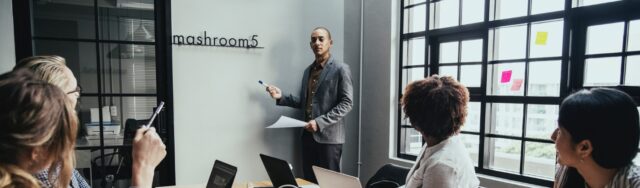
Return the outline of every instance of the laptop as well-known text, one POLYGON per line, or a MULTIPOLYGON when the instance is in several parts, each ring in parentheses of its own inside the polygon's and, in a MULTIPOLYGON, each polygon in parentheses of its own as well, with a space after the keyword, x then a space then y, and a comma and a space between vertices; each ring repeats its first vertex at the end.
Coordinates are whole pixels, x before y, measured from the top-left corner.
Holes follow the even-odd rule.
MULTIPOLYGON (((273 188, 298 188, 300 187, 297 183, 293 174, 291 167, 287 161, 273 157, 262 154, 259 155, 264 165, 268 175, 273 185, 273 188)), ((301 188, 318 188, 318 185, 306 185, 301 188)))
POLYGON ((236 167, 223 162, 218 160, 215 161, 215 162, 208 181, 206 188, 231 188, 233 184, 237 170, 237 168, 236 167))
POLYGON ((312 166, 313 171, 320 187, 333 188, 363 188, 358 178, 330 170, 315 166, 312 166))

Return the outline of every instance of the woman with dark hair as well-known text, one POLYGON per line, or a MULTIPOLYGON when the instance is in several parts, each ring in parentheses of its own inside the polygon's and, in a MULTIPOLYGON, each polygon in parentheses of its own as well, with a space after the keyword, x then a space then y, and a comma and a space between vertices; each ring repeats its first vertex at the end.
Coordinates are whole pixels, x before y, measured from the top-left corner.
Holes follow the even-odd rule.
POLYGON ((558 188, 571 187, 593 187, 597 188, 640 187, 640 169, 631 163, 638 151, 640 135, 640 127, 638 111, 633 99, 625 93, 614 89, 602 88, 587 90, 581 90, 569 96, 561 103, 558 121, 558 127, 551 136, 555 143, 557 154, 558 167, 554 187, 558 188))
POLYGON ((468 89, 449 76, 441 77, 435 75, 425 79, 412 82, 406 88, 401 101, 403 109, 413 128, 420 132, 426 143, 413 167, 408 174, 405 187, 409 188, 428 187, 443 188, 454 187, 459 188, 478 187, 479 183, 475 173, 474 167, 462 141, 457 135, 464 123, 467 115, 467 106, 469 99, 468 89))

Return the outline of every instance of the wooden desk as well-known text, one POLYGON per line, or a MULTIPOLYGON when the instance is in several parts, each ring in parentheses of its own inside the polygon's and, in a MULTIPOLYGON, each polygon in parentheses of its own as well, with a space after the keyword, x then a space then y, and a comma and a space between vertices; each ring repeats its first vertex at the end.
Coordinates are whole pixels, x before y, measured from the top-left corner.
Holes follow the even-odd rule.
MULTIPOLYGON (((258 182, 252 182, 238 183, 234 183, 233 188, 249 188, 249 185, 252 185, 252 187, 267 187, 272 186, 271 182, 269 181, 260 181, 258 182)), ((159 187, 162 188, 205 188, 207 184, 198 184, 196 185, 179 185, 173 186, 159 187)), ((308 181, 307 181, 300 178, 296 178, 296 182, 297 182, 299 186, 308 185, 314 184, 308 181)))

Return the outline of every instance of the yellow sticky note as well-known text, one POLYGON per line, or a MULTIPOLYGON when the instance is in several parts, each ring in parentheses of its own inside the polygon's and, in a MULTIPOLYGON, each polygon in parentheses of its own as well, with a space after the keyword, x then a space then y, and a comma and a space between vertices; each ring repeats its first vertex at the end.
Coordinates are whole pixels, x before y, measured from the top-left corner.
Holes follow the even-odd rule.
POLYGON ((548 36, 548 32, 540 31, 536 33, 536 39, 535 44, 538 45, 546 45, 548 36))

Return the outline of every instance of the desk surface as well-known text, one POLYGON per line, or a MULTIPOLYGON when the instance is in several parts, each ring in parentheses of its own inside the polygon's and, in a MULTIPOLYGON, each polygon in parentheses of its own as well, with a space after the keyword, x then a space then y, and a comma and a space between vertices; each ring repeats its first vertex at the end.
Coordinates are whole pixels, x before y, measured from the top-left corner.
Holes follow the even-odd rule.
MULTIPOLYGON (((234 183, 233 188, 242 188, 261 187, 267 187, 272 186, 271 182, 269 181, 261 181, 257 182, 239 183, 234 183)), ((207 184, 197 184, 195 185, 179 185, 173 186, 159 187, 162 188, 205 188, 207 184)), ((296 182, 301 186, 307 185, 311 185, 314 184, 308 181, 307 181, 300 178, 296 178, 296 182)))

